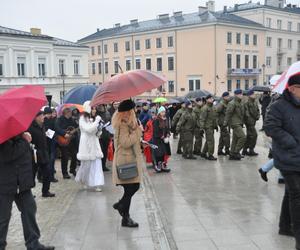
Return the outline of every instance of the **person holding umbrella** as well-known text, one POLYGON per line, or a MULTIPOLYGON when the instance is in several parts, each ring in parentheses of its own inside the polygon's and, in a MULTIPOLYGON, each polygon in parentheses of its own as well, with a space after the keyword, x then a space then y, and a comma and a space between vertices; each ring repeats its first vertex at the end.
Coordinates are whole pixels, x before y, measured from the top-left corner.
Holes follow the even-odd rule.
POLYGON ((13 203, 14 201, 22 215, 21 217, 26 248, 29 250, 55 250, 54 246, 45 246, 40 243, 40 231, 36 219, 36 215, 37 207, 31 189, 34 185, 32 166, 32 153, 30 143, 32 139, 30 134, 25 132, 35 117, 40 108, 42 108, 47 101, 44 92, 44 88, 37 86, 27 86, 10 90, 0 96, 0 108, 6 112, 0 112, 0 250, 5 249, 7 243, 6 241, 13 203), (22 120, 18 119, 22 116, 22 120), (24 108, 27 111, 24 113, 24 108))

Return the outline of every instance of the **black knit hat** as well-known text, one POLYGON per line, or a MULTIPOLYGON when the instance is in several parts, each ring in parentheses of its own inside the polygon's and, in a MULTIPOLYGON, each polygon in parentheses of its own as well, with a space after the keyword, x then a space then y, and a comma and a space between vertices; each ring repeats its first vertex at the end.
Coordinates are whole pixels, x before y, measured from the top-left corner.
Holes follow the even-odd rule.
POLYGON ((41 115, 45 113, 43 111, 39 111, 36 115, 36 117, 40 116, 41 115))
POLYGON ((48 114, 52 114, 52 109, 49 107, 45 107, 44 109, 44 113, 45 115, 48 114))
POLYGON ((206 96, 206 100, 211 99, 209 98, 213 98, 214 97, 210 94, 206 96))
POLYGON ((288 81, 288 86, 296 85, 300 85, 300 74, 298 74, 300 73, 296 74, 290 77, 288 81))
POLYGON ((135 104, 131 99, 127 99, 129 100, 122 101, 119 106, 118 108, 118 112, 125 112, 135 108, 135 104))

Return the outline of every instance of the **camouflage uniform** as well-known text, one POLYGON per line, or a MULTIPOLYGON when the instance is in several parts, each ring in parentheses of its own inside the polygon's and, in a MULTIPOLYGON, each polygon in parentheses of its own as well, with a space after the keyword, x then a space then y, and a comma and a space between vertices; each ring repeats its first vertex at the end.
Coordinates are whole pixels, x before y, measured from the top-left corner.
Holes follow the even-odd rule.
MULTIPOLYGON (((172 123, 172 128, 176 128, 174 129, 176 130, 177 125, 182 115, 186 110, 186 108, 183 108, 183 107, 177 111, 173 118, 172 123)), ((180 135, 177 148, 177 153, 181 153, 182 151, 182 146, 183 148, 182 141, 182 137, 183 139, 181 132, 182 131, 179 131, 175 133, 179 133, 180 135)))
POLYGON ((200 126, 200 120, 202 109, 203 106, 198 105, 194 108, 193 113, 196 120, 195 137, 194 149, 194 153, 195 155, 199 155, 201 154, 202 144, 203 135, 203 130, 200 126))

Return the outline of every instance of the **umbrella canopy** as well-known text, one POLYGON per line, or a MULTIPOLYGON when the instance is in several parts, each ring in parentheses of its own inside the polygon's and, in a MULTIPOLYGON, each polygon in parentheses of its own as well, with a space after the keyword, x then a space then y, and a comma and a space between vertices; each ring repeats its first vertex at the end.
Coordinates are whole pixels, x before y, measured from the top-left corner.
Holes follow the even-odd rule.
POLYGON ((80 113, 81 112, 84 112, 84 108, 83 105, 77 104, 71 104, 67 103, 69 104, 63 104, 57 107, 56 110, 59 116, 62 115, 63 110, 66 108, 70 108, 71 110, 78 109, 80 113))
POLYGON ((30 86, 28 85, 21 88, 15 88, 7 91, 0 96, 0 144, 11 138, 20 134, 28 129, 35 117, 38 112, 47 102, 46 97, 44 93, 44 88, 40 86, 30 86))
POLYGON ((272 91, 275 92, 282 94, 281 93, 286 89, 289 78, 294 75, 300 73, 300 61, 298 61, 290 66, 288 70, 284 72, 274 85, 272 91))
POLYGON ((197 91, 192 91, 188 93, 185 97, 189 99, 194 98, 200 98, 208 96, 208 95, 212 95, 211 93, 205 90, 195 90, 197 91))
POLYGON ((254 86, 250 89, 253 91, 262 92, 270 92, 271 90, 269 86, 256 85, 258 86, 254 86))
POLYGON ((107 104, 116 101, 122 101, 138 95, 155 88, 157 88, 162 85, 166 81, 165 77, 159 75, 150 71, 144 70, 133 70, 135 71, 130 71, 120 74, 116 75, 111 78, 98 88, 94 95, 92 100, 91 105, 94 106, 101 104, 107 104))
POLYGON ((167 99, 163 97, 159 97, 157 98, 152 102, 155 103, 166 103, 167 101, 167 99))
POLYGON ((63 99, 63 103, 79 104, 83 105, 85 101, 91 100, 93 96, 97 89, 98 88, 94 85, 81 85, 75 87, 66 93, 66 94, 63 99))
POLYGON ((182 102, 177 99, 169 99, 167 103, 170 104, 178 104, 182 102))

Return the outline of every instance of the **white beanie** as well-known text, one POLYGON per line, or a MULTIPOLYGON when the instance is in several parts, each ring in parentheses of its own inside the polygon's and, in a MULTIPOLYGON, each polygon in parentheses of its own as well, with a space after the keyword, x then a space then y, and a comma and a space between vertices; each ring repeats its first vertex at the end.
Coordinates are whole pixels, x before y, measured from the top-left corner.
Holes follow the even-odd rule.
POLYGON ((86 101, 83 105, 84 111, 88 113, 91 113, 91 106, 90 105, 91 101, 86 101))
POLYGON ((166 110, 164 106, 161 106, 158 110, 158 114, 157 112, 158 116, 161 112, 166 112, 166 110))

